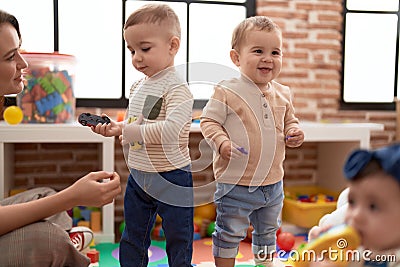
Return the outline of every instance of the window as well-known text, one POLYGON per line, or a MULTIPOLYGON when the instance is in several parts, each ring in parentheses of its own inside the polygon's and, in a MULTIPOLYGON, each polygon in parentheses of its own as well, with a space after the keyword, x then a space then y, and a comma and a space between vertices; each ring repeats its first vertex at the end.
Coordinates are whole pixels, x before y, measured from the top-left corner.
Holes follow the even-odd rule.
MULTIPOLYGON (((75 86, 74 90, 77 100, 77 106, 96 107, 126 107, 130 87, 133 81, 141 77, 141 73, 133 69, 129 52, 123 39, 123 24, 131 12, 142 5, 151 2, 162 2, 171 6, 180 18, 182 32, 181 47, 175 61, 176 65, 187 65, 187 75, 189 82, 193 75, 189 65, 193 62, 207 62, 231 66, 229 55, 231 34, 235 26, 246 17, 255 15, 255 0, 238 0, 208 1, 204 0, 146 1, 126 0, 122 1, 108 0, 43 0, 39 1, 25 0, 2 0, 2 9, 16 16, 20 22, 23 39, 22 49, 31 52, 50 52, 57 51, 61 53, 74 55, 77 60, 75 86)), ((201 106, 205 104, 212 91, 209 86, 198 86, 194 88, 190 87, 197 103, 201 106)))
POLYGON ((54 48, 54 24, 53 0, 43 0, 39 1, 25 0, 1 0, 1 9, 16 16, 19 22, 23 40, 21 48, 32 52, 52 52, 54 48), (35 9, 35 13, 31 11, 35 9))
POLYGON ((399 69, 399 40, 400 24, 399 20, 400 10, 398 0, 345 0, 345 32, 344 45, 342 107, 346 109, 385 109, 389 110, 394 109, 394 99, 398 94, 398 88, 400 84, 399 69))
MULTIPOLYGON (((182 30, 181 47, 175 59, 175 65, 182 66, 189 62, 185 67, 191 90, 195 99, 195 107, 203 107, 211 95, 213 88, 212 84, 196 83, 192 83, 196 77, 197 67, 202 65, 196 65, 197 62, 204 62, 213 63, 233 68, 236 68, 230 60, 229 56, 231 35, 235 26, 242 20, 248 16, 255 15, 255 0, 251 1, 246 1, 242 0, 236 1, 206 1, 163 1, 170 5, 177 14, 180 20, 182 30)), ((128 98, 131 83, 143 75, 134 69, 131 63, 130 53, 125 47, 125 97, 128 98)), ((128 1, 125 2, 125 19, 136 9, 141 6, 150 2, 158 2, 156 1, 128 1)), ((207 72, 213 72, 208 68, 201 68, 207 72)))

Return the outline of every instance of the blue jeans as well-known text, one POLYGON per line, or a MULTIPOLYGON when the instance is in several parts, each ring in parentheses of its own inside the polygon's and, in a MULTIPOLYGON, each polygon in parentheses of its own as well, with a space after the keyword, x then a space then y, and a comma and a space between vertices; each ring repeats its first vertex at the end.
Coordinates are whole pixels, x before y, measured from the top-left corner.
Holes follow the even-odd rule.
POLYGON ((151 243, 151 231, 154 225, 157 213, 162 219, 162 226, 166 239, 166 251, 168 259, 168 263, 170 267, 182 267, 191 266, 192 255, 193 235, 194 230, 193 223, 193 184, 190 166, 168 172, 154 173, 144 172, 132 169, 127 184, 124 200, 124 206, 125 228, 122 234, 120 245, 120 262, 121 266, 132 267, 146 267, 149 261, 148 254, 148 249, 151 243), (171 204, 169 200, 175 202, 171 204))
POLYGON ((217 189, 214 196, 214 200, 217 208, 217 215, 215 229, 213 236, 213 254, 215 257, 228 258, 235 258, 238 252, 239 244, 246 236, 250 222, 254 228, 252 235, 252 251, 254 255, 262 254, 266 255, 276 250, 276 232, 280 226, 280 222, 279 215, 283 206, 283 200, 284 196, 283 189, 283 184, 281 180, 279 183, 263 186, 253 187, 230 184, 217 183, 217 189))

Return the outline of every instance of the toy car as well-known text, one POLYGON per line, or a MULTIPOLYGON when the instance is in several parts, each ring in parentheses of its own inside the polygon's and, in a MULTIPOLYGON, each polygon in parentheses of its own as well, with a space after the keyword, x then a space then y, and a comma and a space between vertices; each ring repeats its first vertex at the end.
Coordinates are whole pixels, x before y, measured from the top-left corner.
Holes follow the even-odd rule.
POLYGON ((88 127, 95 126, 100 123, 102 124, 106 123, 107 124, 111 122, 109 118, 106 116, 102 116, 96 115, 89 113, 81 113, 78 118, 78 122, 84 126, 90 126, 88 127))

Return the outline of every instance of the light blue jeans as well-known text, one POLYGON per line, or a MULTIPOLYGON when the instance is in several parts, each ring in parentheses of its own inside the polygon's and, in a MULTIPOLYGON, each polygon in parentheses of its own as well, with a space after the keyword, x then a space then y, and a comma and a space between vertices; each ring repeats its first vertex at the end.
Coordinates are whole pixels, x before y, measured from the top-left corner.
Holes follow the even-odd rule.
POLYGON ((214 200, 217 210, 217 214, 215 230, 213 234, 213 254, 215 257, 228 258, 235 258, 238 252, 239 243, 246 237, 249 223, 255 228, 252 234, 252 250, 254 255, 268 255, 276 250, 276 232, 279 228, 281 223, 279 217, 283 204, 284 193, 283 192, 283 181, 266 186, 252 187, 221 183, 217 183, 217 188, 214 196, 214 200))

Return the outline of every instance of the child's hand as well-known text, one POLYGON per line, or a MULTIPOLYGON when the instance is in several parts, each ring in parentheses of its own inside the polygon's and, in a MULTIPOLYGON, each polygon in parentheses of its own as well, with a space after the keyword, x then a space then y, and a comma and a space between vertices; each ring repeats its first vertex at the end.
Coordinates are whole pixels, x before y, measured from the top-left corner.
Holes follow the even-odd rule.
POLYGON ((139 141, 143 141, 143 138, 140 131, 140 126, 143 120, 143 116, 142 114, 138 116, 136 120, 130 123, 126 124, 125 125, 123 129, 122 136, 123 134, 121 144, 125 144, 127 142, 131 143, 139 141))
POLYGON ((128 141, 123 139, 123 135, 121 135, 123 134, 119 135, 119 139, 121 146, 127 145, 130 143, 128 141))
POLYGON ((226 140, 221 145, 219 151, 222 158, 226 160, 235 159, 241 156, 245 155, 246 154, 240 151, 246 151, 244 150, 234 143, 230 141, 226 140))
POLYGON ((301 129, 297 128, 299 129, 293 129, 289 131, 288 132, 285 138, 286 145, 289 147, 297 147, 301 145, 303 143, 304 139, 304 133, 301 129))
MULTIPOLYGON (((102 135, 106 137, 117 136, 121 134, 122 132, 122 130, 121 123, 115 121, 111 119, 109 120, 112 121, 108 124, 104 123, 105 124, 98 123, 95 127, 93 126, 91 127, 92 131, 98 134, 102 135)), ((107 116, 106 114, 102 114, 102 116, 107 116)))
POLYGON ((323 233, 329 230, 332 226, 330 225, 326 225, 324 226, 315 226, 311 228, 308 234, 308 241, 311 241, 315 239, 323 233))

